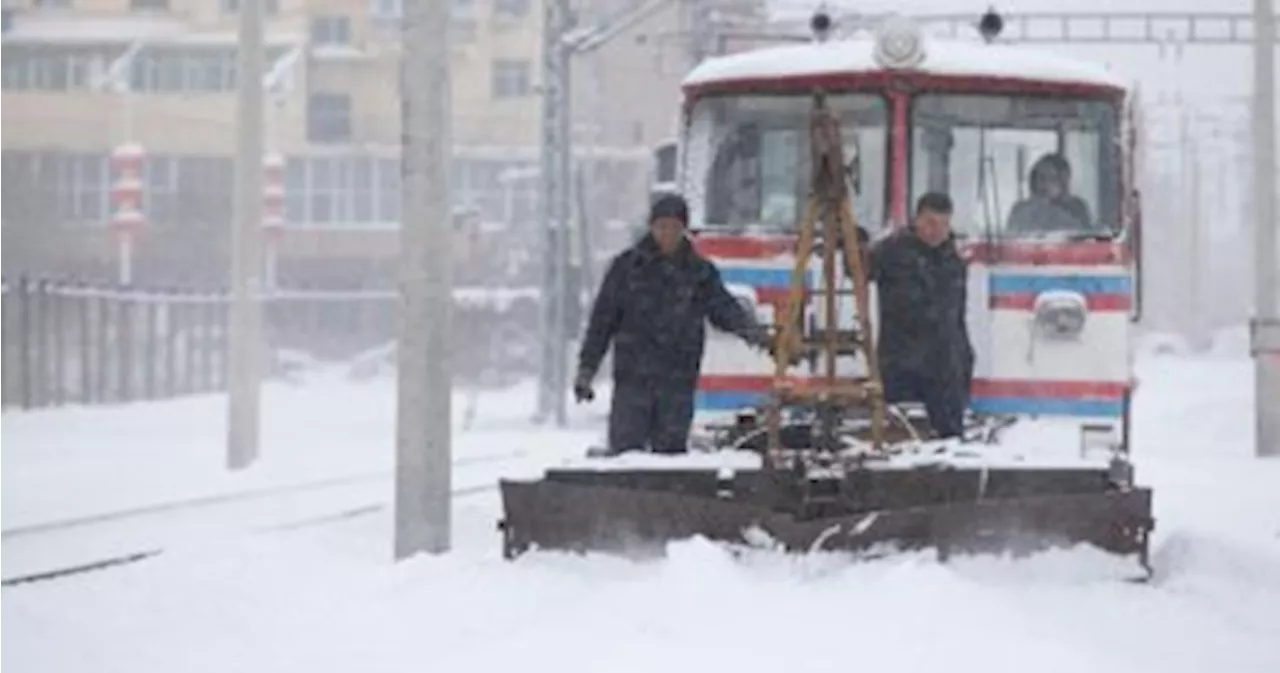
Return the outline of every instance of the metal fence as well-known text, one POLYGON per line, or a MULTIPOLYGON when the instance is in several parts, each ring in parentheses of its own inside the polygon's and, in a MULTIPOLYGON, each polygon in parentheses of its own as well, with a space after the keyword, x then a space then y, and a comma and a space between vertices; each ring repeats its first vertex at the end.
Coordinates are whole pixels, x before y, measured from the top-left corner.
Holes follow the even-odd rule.
MULTIPOLYGON (((68 404, 108 404, 159 399, 223 390, 226 384, 228 295, 224 292, 115 288, 22 277, 3 281, 3 407, 29 409, 68 404)), ((297 289, 276 291, 262 299, 268 359, 264 374, 281 377, 300 365, 350 362, 360 363, 353 375, 368 376, 393 370, 398 298, 395 292, 342 292, 297 289)), ((454 295, 452 362, 456 382, 465 385, 503 384, 536 373, 538 298, 536 290, 493 288, 455 288, 454 295)))

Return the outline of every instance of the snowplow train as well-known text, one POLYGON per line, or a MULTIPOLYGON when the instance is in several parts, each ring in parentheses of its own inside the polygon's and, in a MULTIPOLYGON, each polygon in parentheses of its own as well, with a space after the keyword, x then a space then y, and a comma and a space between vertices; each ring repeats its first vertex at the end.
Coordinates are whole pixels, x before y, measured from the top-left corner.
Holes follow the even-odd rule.
POLYGON ((628 454, 577 460, 546 470, 539 480, 501 480, 503 553, 508 559, 539 549, 659 554, 670 541, 700 536, 728 544, 799 552, 840 551, 868 558, 911 550, 934 550, 942 561, 958 554, 1033 551, 1085 543, 1132 559, 1149 578, 1148 541, 1153 528, 1152 491, 1137 484, 1129 450, 1132 385, 1129 332, 1140 308, 1139 211, 1134 179, 1137 149, 1134 104, 1124 83, 1102 66, 984 40, 930 39, 908 20, 894 16, 872 35, 826 40, 826 28, 813 43, 757 50, 706 60, 687 77, 675 186, 689 198, 691 239, 773 332, 774 349, 764 355, 733 341, 709 335, 696 397, 694 450, 683 456, 628 454), (966 319, 975 361, 962 438, 935 439, 914 404, 885 402, 875 345, 894 336, 877 332, 876 288, 865 269, 865 245, 908 224, 908 205, 925 192, 947 192, 956 203, 953 228, 968 267, 966 319), (1045 165, 1055 170, 1071 194, 1045 193, 1045 165))

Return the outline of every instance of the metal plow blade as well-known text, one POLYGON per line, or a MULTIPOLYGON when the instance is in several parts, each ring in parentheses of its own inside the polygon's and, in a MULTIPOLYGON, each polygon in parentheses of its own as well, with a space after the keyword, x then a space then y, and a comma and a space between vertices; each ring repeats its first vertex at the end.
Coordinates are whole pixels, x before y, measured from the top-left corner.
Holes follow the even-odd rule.
POLYGON ((1025 553, 1086 542, 1116 555, 1133 556, 1149 578, 1148 537, 1153 526, 1150 489, 1141 488, 1093 493, 1038 495, 877 510, 801 519, 758 502, 680 492, 544 479, 537 481, 501 481, 505 518, 499 526, 503 533, 504 555, 509 559, 531 549, 610 552, 631 556, 662 555, 667 542, 700 536, 725 543, 752 545, 763 537, 792 552, 822 550, 873 553, 934 549, 942 562, 959 553, 1025 553))

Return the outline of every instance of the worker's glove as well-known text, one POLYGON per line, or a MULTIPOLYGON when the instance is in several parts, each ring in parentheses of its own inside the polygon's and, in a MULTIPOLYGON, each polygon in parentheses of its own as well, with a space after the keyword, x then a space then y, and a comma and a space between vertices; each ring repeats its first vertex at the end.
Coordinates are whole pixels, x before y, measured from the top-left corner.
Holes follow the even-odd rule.
MULTIPOLYGON (((752 345, 768 354, 770 358, 776 362, 782 354, 782 333, 767 327, 761 327, 758 335, 751 341, 752 345)), ((794 366, 802 360, 802 356, 798 349, 789 354, 787 366, 794 366)))
POLYGON ((576 402, 580 403, 584 402, 591 402, 594 398, 594 393, 591 383, 591 376, 583 372, 579 372, 575 378, 573 385, 573 391, 576 402))
POLYGON ((754 348, 771 354, 774 347, 774 340, 767 326, 759 326, 745 330, 742 334, 743 340, 750 346, 754 348))

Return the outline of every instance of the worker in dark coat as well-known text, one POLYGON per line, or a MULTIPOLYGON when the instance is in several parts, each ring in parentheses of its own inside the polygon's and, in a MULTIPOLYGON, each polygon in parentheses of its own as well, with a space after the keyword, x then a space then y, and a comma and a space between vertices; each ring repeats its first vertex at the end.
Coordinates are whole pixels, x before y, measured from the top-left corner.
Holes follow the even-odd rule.
POLYGON ((659 453, 681 453, 686 451, 704 346, 705 322, 765 349, 769 341, 766 329, 725 289, 716 266, 696 252, 686 236, 688 209, 683 197, 669 193, 653 201, 648 235, 613 259, 594 303, 580 353, 573 391, 578 402, 594 398, 591 382, 611 342, 613 346, 614 389, 609 420, 608 442, 610 454, 640 448, 659 453))
POLYGON ((880 331, 877 346, 887 402, 917 401, 925 404, 929 419, 938 437, 960 436, 973 373, 973 353, 966 326, 966 296, 967 270, 949 226, 953 207, 948 195, 934 192, 923 195, 918 201, 913 225, 895 233, 878 243, 871 252, 872 279, 878 284, 880 331))

